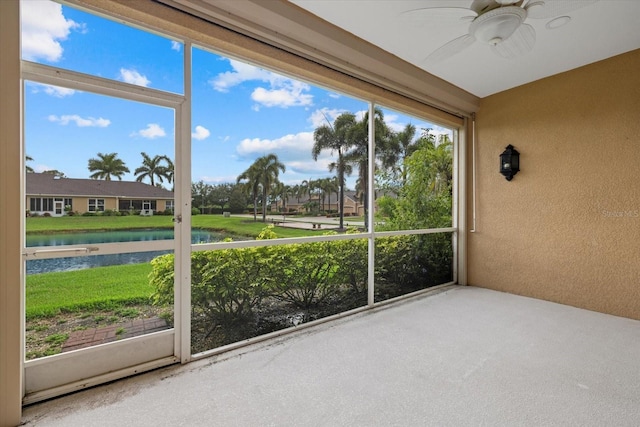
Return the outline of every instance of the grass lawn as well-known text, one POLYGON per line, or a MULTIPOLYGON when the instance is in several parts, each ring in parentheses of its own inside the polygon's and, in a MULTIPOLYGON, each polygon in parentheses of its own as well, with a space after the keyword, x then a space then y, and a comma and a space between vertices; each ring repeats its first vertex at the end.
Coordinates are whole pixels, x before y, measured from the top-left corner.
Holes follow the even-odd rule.
POLYGON ((84 270, 26 275, 26 319, 54 316, 61 312, 73 312, 85 310, 108 309, 119 307, 124 305, 143 302, 147 303, 154 289, 149 283, 148 275, 151 271, 151 264, 141 264, 123 265, 93 268, 84 270))
MULTIPOLYGON (((88 231, 157 228, 173 228, 172 217, 156 215, 152 216, 143 216, 94 216, 30 217, 26 218, 26 226, 27 234, 81 231, 88 231)), ((196 215, 191 218, 193 228, 206 229, 212 231, 225 231, 232 234, 255 238, 266 225, 260 221, 255 222, 251 219, 243 217, 224 217, 220 215, 196 215)), ((322 234, 323 230, 303 230, 276 226, 275 231, 278 237, 299 237, 322 234)))
MULTIPOLYGON (((152 269, 149 263, 143 264, 100 267, 77 271, 35 274, 26 276, 26 318, 53 316, 61 312, 70 312, 95 309, 106 309, 133 303, 147 302, 154 289, 149 284, 148 275, 152 269)), ((26 219, 27 234, 79 231, 88 231, 157 228, 173 228, 172 216, 147 216, 101 216, 30 217, 26 219)), ((193 227, 255 238, 266 225, 243 217, 224 217, 220 215, 195 215, 193 219, 193 227)), ((321 234, 323 230, 306 230, 276 227, 275 231, 278 237, 297 237, 321 234)))

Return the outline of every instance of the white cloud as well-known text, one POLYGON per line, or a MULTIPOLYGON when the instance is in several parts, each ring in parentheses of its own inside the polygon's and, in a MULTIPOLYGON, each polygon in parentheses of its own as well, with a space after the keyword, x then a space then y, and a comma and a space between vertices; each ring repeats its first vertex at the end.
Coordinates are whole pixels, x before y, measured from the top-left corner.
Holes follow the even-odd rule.
POLYGON ((453 132, 449 129, 435 125, 431 125, 431 133, 437 136, 444 135, 448 135, 451 140, 453 139, 453 132))
POLYGON ((171 49, 179 52, 181 49, 181 43, 177 41, 173 40, 171 42, 171 49))
POLYGON ((192 138, 198 140, 203 140, 209 137, 210 135, 210 131, 204 127, 199 125, 198 124, 195 128, 195 132, 192 133, 192 138))
POLYGON ((130 69, 120 68, 120 74, 119 79, 127 83, 145 87, 149 86, 151 82, 146 76, 142 75, 136 70, 130 69))
POLYGON ((72 29, 83 29, 82 25, 64 17, 61 5, 50 1, 31 1, 20 1, 21 15, 21 29, 22 55, 24 59, 33 60, 43 59, 54 63, 62 58, 63 48, 60 42, 66 40, 72 29))
POLYGON ((159 125, 154 123, 147 124, 147 128, 141 130, 133 133, 129 136, 140 136, 149 139, 154 139, 166 136, 165 130, 159 125))
POLYGON ((72 89, 56 86, 31 82, 27 85, 32 88, 32 93, 38 93, 42 91, 49 95, 54 97, 61 98, 75 94, 76 91, 72 89))
POLYGON ((280 157, 289 157, 303 152, 309 158, 314 142, 312 132, 302 132, 297 134, 291 134, 275 139, 264 139, 256 138, 250 139, 248 138, 241 141, 237 148, 238 154, 242 157, 250 157, 263 155, 266 153, 276 153, 280 157))
POLYGON ((91 117, 83 118, 78 115, 61 115, 63 116, 49 115, 48 120, 52 122, 56 122, 62 125, 67 125, 73 121, 78 127, 106 127, 110 125, 110 120, 102 118, 95 118, 91 117))
POLYGON ((259 111, 259 106, 288 108, 294 106, 307 106, 313 104, 313 95, 307 93, 311 88, 308 84, 291 79, 259 68, 248 64, 233 60, 229 60, 231 66, 233 70, 221 73, 209 82, 217 92, 227 92, 233 87, 247 81, 256 81, 268 84, 268 87, 258 87, 254 89, 251 96, 252 100, 260 105, 252 107, 255 111, 259 111))
POLYGON ((230 175, 226 176, 202 176, 198 179, 206 183, 218 184, 221 183, 235 183, 237 179, 237 175, 230 175))
POLYGON ((44 85, 43 84, 45 93, 52 96, 60 98, 73 95, 75 92, 75 90, 67 88, 56 86, 48 85, 44 85))
POLYGON ((329 124, 333 125, 333 123, 337 117, 346 110, 334 109, 322 108, 314 111, 308 119, 311 123, 314 129, 321 126, 329 124))
MULTIPOLYGON (((407 123, 402 123, 398 122, 399 116, 395 114, 385 114, 384 118, 386 123, 389 128, 395 132, 399 132, 403 130, 405 128, 406 124, 407 123)), ((419 133, 418 131, 417 134, 419 133)))
POLYGON ((257 81, 270 82, 279 77, 279 76, 267 71, 239 61, 233 60, 228 60, 233 69, 234 70, 221 73, 215 78, 210 80, 209 82, 217 92, 228 92, 231 87, 238 85, 246 81, 259 80, 257 81))
POLYGON ((294 106, 301 106, 312 105, 313 101, 313 95, 302 92, 310 90, 309 85, 296 81, 290 80, 282 83, 283 87, 267 89, 260 87, 256 88, 251 95, 252 100, 267 107, 277 107, 286 108, 294 106))
POLYGON ((301 133, 287 135, 274 139, 269 139, 249 138, 242 140, 237 147, 237 151, 240 159, 251 160, 269 153, 276 154, 281 162, 286 166, 287 170, 284 176, 292 180, 308 179, 310 174, 328 174, 328 165, 337 159, 328 152, 322 152, 315 162, 311 157, 311 151, 314 143, 313 136, 313 132, 299 132, 301 133))
MULTIPOLYGON (((297 174, 301 174, 305 175, 310 174, 327 174, 329 170, 328 165, 334 160, 330 158, 318 158, 318 161, 308 160, 302 160, 292 161, 286 162, 287 172, 294 172, 297 174)), ((306 178, 301 179, 308 179, 308 177, 304 177, 306 178)))

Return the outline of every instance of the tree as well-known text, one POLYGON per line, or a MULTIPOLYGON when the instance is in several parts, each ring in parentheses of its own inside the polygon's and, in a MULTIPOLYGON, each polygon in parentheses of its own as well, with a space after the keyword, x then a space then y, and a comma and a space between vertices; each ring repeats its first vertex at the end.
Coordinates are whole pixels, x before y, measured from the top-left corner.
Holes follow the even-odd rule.
POLYGON ((281 211, 286 213, 286 204, 290 197, 293 193, 293 187, 292 187, 281 182, 277 182, 273 189, 273 193, 276 198, 276 208, 278 199, 281 203, 281 211))
MULTIPOLYGON (((369 112, 366 112, 362 120, 357 122, 349 131, 349 138, 352 144, 350 149, 345 155, 345 160, 358 168, 358 178, 356 182, 356 191, 359 194, 365 209, 365 227, 368 228, 368 165, 369 139, 368 135, 369 117, 369 112)), ((389 156, 383 155, 389 152, 390 138, 390 131, 384 120, 384 112, 377 106, 374 110, 374 130, 376 149, 376 154, 380 153, 384 167, 392 161, 389 156)))
POLYGON ((64 173, 55 169, 51 170, 46 170, 41 173, 46 174, 50 174, 60 178, 64 178, 66 177, 64 173))
POLYGON ((275 154, 270 154, 259 158, 246 170, 237 178, 238 183, 242 181, 246 181, 254 200, 254 222, 257 218, 257 206, 258 196, 261 191, 262 197, 262 221, 266 223, 266 204, 273 185, 277 183, 280 171, 285 172, 286 168, 284 164, 280 162, 275 154))
POLYGON ((353 170, 345 158, 345 153, 353 144, 351 140, 352 129, 356 126, 356 120, 355 115, 347 112, 338 116, 332 125, 327 119, 327 124, 318 127, 314 132, 314 145, 312 149, 312 157, 317 161, 318 157, 323 150, 329 150, 332 154, 337 153, 338 157, 337 161, 329 165, 330 172, 336 171, 339 188, 339 225, 340 229, 344 229, 344 198, 345 176, 350 175, 353 170))
POLYGON ((286 168, 284 164, 280 162, 275 154, 270 154, 256 160, 256 164, 259 171, 259 178, 262 189, 262 218, 263 222, 266 222, 266 206, 269 194, 272 188, 278 181, 279 171, 285 172, 286 168))
POLYGON ((207 204, 209 204, 210 196, 212 189, 211 185, 205 184, 202 180, 196 183, 192 183, 191 188, 192 206, 200 209, 200 213, 204 213, 204 209, 207 204))
POLYGON ((254 221, 257 221, 257 208, 260 185, 259 178, 259 172, 255 166, 255 162, 246 170, 238 176, 237 181, 239 184, 243 181, 245 192, 251 197, 253 201, 254 221))
POLYGON ((247 198, 243 190, 241 185, 234 185, 230 195, 228 203, 229 207, 229 211, 233 213, 243 213, 246 208, 247 208, 248 202, 247 198))
POLYGON ((391 229, 409 229, 446 227, 451 226, 452 192, 452 145, 447 136, 443 134, 437 145, 432 144, 432 139, 424 139, 415 152, 405 159, 407 174, 406 184, 402 186, 394 204, 388 208, 389 220, 386 225, 391 229))
POLYGON ((142 182, 145 178, 149 178, 151 186, 154 186, 156 176, 160 184, 165 178, 169 183, 173 177, 173 164, 167 156, 155 155, 153 158, 144 152, 140 152, 143 158, 142 166, 138 167, 134 172, 137 182, 142 182))
POLYGON ((123 174, 131 172, 122 160, 117 157, 117 153, 107 153, 109 154, 98 153, 98 158, 91 158, 88 162, 88 170, 94 173, 89 176, 93 179, 101 179, 110 181, 112 176, 116 177, 121 181, 123 174))
POLYGON ((416 148, 416 144, 414 142, 416 131, 415 125, 408 123, 402 131, 393 134, 392 138, 394 141, 394 150, 388 154, 391 159, 397 166, 396 171, 400 176, 400 184, 403 185, 406 183, 407 173, 404 160, 414 152, 416 148))
MULTIPOLYGON (((25 165, 25 171, 28 173, 34 173, 35 171, 31 166, 25 165)), ((27 155, 25 157, 25 162, 31 161, 35 160, 33 158, 27 155)))

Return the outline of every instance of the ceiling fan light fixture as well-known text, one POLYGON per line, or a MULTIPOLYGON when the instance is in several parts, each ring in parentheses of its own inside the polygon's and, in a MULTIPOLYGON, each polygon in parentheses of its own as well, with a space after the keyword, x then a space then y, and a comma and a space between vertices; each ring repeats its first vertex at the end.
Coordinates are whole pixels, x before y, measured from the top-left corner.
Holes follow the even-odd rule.
POLYGON ((527 13, 523 8, 516 6, 507 6, 491 10, 477 17, 470 25, 469 34, 480 41, 490 45, 495 45, 509 38, 522 23, 526 19, 527 13))

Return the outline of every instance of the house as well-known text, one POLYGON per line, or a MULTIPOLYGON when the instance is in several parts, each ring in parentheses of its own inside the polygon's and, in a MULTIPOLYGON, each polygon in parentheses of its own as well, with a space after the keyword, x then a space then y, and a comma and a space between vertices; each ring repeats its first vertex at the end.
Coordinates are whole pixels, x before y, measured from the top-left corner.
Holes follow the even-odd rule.
POLYGON ((174 210, 173 192, 141 182, 65 178, 43 173, 26 173, 26 207, 30 214, 57 216, 63 216, 69 212, 80 213, 91 212, 98 213, 106 210, 121 211, 136 211, 145 214, 152 214, 157 211, 174 210))
MULTIPOLYGON (((322 198, 316 195, 306 195, 300 198, 292 197, 288 198, 285 205, 288 212, 294 211, 300 213, 307 213, 315 210, 319 210, 337 212, 339 209, 339 193, 332 192, 331 194, 326 194, 324 204, 322 198)), ((344 191, 344 213, 352 216, 363 215, 364 211, 364 207, 363 203, 359 201, 355 191, 344 191)), ((282 202, 279 200, 272 204, 272 210, 275 211, 282 207, 282 202)))
MULTIPOLYGON (((491 48, 455 29, 427 23, 411 27, 394 6, 411 2, 318 1, 68 0, 71 4, 217 50, 293 76, 453 126, 459 138, 455 211, 456 282, 472 295, 457 305, 458 299, 435 298, 420 311, 424 313, 443 300, 451 301, 428 320, 407 315, 406 305, 384 306, 384 318, 398 321, 392 330, 377 322, 384 334, 374 334, 361 320, 347 351, 334 340, 321 341, 319 352, 308 351, 319 335, 303 334, 305 341, 291 352, 282 342, 223 361, 204 363, 190 370, 194 383, 172 390, 182 376, 164 372, 154 386, 128 381, 114 394, 84 401, 75 407, 91 411, 75 425, 101 421, 160 424, 181 407, 190 411, 173 423, 234 423, 253 410, 261 416, 253 422, 277 424, 293 411, 308 424, 340 424, 340 415, 353 415, 353 424, 446 425, 638 425, 638 335, 640 315, 638 244, 640 237, 640 71, 640 1, 565 2, 590 5, 554 19, 528 19, 524 29, 537 27, 536 47, 522 60, 493 57, 491 48), (512 143, 521 154, 519 174, 507 182, 499 172, 499 154, 512 143), (428 70, 422 68, 425 56, 454 39, 465 51, 428 70), (281 369, 266 380, 290 379, 289 386, 272 391, 262 374, 279 361, 281 369), (531 338, 534 331, 553 333, 554 341, 542 346, 531 338), (431 341, 439 329, 424 330, 431 322, 446 329, 453 322, 448 336, 431 341), (233 363, 236 371, 208 377, 208 367, 224 368, 233 363), (361 357, 349 351, 375 339, 372 350, 361 357), (376 46, 371 37, 357 35, 360 26, 384 37, 376 46), (335 357, 341 360, 329 374, 315 369, 335 357), (369 363, 382 354, 394 355, 377 371, 369 363), (415 392, 391 407, 387 401, 406 389, 415 392), (323 19, 296 4, 327 8, 323 19), (518 356, 503 364, 497 350, 518 356), (199 377, 210 380, 195 393, 192 388, 199 377), (255 393, 249 396, 232 388, 244 385, 255 393), (429 413, 420 412, 432 402, 438 403, 429 413), (252 370, 243 370, 245 360, 253 360, 252 370), (370 378, 372 382, 350 381, 349 377, 370 378), (542 313, 537 317, 524 316, 524 310, 542 313), (463 369, 452 371, 453 356, 463 369), (417 338, 409 344, 396 336, 417 338), (223 419, 221 413, 228 407, 234 410, 223 419), (509 334, 509 348, 500 346, 509 334), (500 294, 499 305, 488 302, 500 294), (139 418, 125 418, 129 410, 139 418), (481 342, 489 343, 480 355, 481 342), (482 418, 488 412, 499 418, 482 418), (306 370, 305 361, 316 362, 306 370), (424 418, 409 418, 419 412, 424 418)), ((0 1, 0 94, 0 426, 20 425, 25 387, 22 232, 24 223, 23 148, 21 141, 21 98, 23 71, 20 59, 19 1, 0 1)), ((92 349, 95 372, 67 384, 64 375, 87 368, 66 354, 62 370, 46 371, 52 357, 32 365, 41 375, 75 390, 172 363, 190 363, 187 323, 173 335, 158 333, 165 355, 152 361, 139 357, 152 346, 133 339, 114 343, 107 355, 92 349), (134 366, 112 366, 129 355, 136 360, 134 366)), ((457 6, 495 5, 499 2, 459 0, 457 6)), ((288 425, 306 424, 290 417, 288 425)), ((443 5, 441 1, 425 0, 424 4, 443 5)), ((89 89, 93 80, 77 83, 89 89)), ((188 297, 188 287, 175 294, 188 297)), ((540 10, 540 2, 525 2, 540 10)), ((178 312, 190 312, 183 304, 178 312)))

